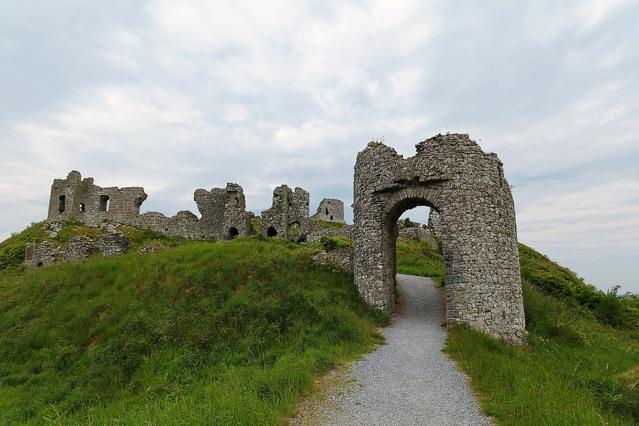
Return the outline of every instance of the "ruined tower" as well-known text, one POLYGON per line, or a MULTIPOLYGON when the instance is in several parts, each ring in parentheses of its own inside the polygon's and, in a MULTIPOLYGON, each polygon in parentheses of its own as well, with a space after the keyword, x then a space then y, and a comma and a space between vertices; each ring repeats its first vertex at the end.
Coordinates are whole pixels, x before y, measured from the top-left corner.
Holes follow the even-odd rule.
POLYGON ((328 198, 324 198, 320 203, 316 213, 312 217, 312 219, 322 220, 324 221, 340 223, 345 223, 344 218, 344 204, 341 200, 328 198))
POLYGON ((301 188, 297 187, 293 191, 286 185, 282 185, 274 189, 273 196, 272 207, 262 212, 261 219, 261 233, 268 236, 280 236, 289 239, 295 239, 305 235, 308 229, 309 211, 309 193, 301 188))

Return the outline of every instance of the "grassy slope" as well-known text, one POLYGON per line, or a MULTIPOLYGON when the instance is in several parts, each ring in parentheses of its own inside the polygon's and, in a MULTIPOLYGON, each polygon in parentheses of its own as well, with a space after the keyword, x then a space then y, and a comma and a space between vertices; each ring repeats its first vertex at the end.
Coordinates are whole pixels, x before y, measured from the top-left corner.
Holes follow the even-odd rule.
POLYGON ((588 286, 572 272, 555 264, 530 248, 520 245, 520 251, 527 327, 530 333, 528 346, 513 348, 484 335, 465 328, 452 329, 447 341, 446 351, 472 379, 473 386, 479 393, 484 411, 497 419, 500 424, 515 425, 567 424, 591 425, 601 424, 620 425, 639 424, 639 333, 633 325, 632 306, 609 301, 611 297, 588 286), (616 314, 626 319, 616 320, 616 314))
POLYGON ((437 283, 441 285, 444 280, 444 274, 443 257, 437 250, 432 248, 426 241, 398 239, 396 248, 397 252, 397 273, 430 277, 437 283))
MULTIPOLYGON (((351 277, 311 266, 308 250, 284 242, 249 239, 220 244, 193 243, 144 257, 132 253, 117 259, 94 258, 86 262, 28 271, 12 268, 0 274, 0 423, 42 423, 44 419, 81 423, 87 422, 160 423, 184 422, 199 423, 255 424, 280 422, 301 395, 308 391, 312 379, 335 363, 363 352, 379 339, 374 330, 383 320, 366 309, 352 288, 351 277)), ((573 274, 528 247, 520 246, 529 345, 515 349, 467 328, 451 329, 445 350, 469 375, 485 410, 502 424, 639 424, 639 337, 636 326, 638 299, 622 299, 596 291, 573 274)), ((398 272, 443 278, 441 255, 420 241, 399 241, 397 245, 398 272)), ((44 239, 40 224, 0 244, 0 259, 14 259, 25 242, 44 239)), ((137 245, 159 236, 129 230, 137 245)), ((84 230, 67 228, 61 238, 84 230)), ((183 244, 178 241, 160 241, 165 245, 183 244)))
MULTIPOLYGON (((143 257, 132 252, 120 258, 104 259, 97 257, 78 263, 25 271, 10 269, 0 273, 0 424, 28 423, 39 424, 46 420, 68 423, 114 423, 265 424, 280 423, 301 396, 310 390, 313 378, 341 360, 359 355, 381 340, 375 329, 385 319, 367 308, 355 292, 350 275, 314 266, 309 259, 312 251, 284 242, 251 238, 225 243, 192 243, 143 257)), ((10 242, 0 244, 0 252, 16 245, 17 235, 10 242)))

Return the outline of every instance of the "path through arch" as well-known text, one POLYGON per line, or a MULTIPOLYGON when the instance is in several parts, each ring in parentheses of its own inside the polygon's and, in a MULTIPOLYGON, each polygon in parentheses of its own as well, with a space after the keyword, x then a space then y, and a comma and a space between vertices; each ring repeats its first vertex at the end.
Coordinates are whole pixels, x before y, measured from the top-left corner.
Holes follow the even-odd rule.
POLYGON ((354 274, 356 286, 366 301, 375 307, 390 313, 394 310, 395 255, 396 223, 402 212, 418 205, 426 205, 438 212, 446 274, 446 310, 449 324, 462 323, 513 343, 521 343, 525 335, 525 326, 518 256, 514 207, 509 185, 504 177, 502 164, 495 154, 486 154, 468 135, 450 134, 436 136, 418 144, 416 156, 405 159, 383 143, 372 142, 358 155, 355 167, 354 196, 354 274))

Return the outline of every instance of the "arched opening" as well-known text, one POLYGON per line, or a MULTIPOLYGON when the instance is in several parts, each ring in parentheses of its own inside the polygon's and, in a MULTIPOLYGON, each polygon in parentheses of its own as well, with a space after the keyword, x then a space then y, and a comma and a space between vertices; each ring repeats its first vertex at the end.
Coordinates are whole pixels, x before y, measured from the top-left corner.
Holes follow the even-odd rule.
MULTIPOLYGON (((385 243, 383 248, 388 282, 397 283, 396 277, 398 268, 397 247, 397 241, 400 235, 400 229, 411 233, 423 223, 427 223, 430 209, 435 209, 432 203, 425 198, 412 197, 410 198, 402 199, 390 208, 384 217, 383 230, 383 240, 385 243)), ((426 259, 425 247, 419 246, 430 243, 406 243, 402 248, 409 251, 410 259, 400 259, 401 272, 413 275, 428 276, 429 271, 425 270, 422 266, 426 259), (424 255, 424 262, 421 262, 419 257, 424 255)), ((416 239, 419 241, 419 234, 416 239)))
POLYGON ((238 236, 239 236, 239 232, 237 228, 233 227, 230 227, 228 231, 227 239, 231 240, 238 236))
POLYGON ((272 226, 270 226, 267 230, 267 236, 269 237, 273 237, 277 236, 277 230, 272 226))
POLYGON ((415 157, 405 158, 383 143, 371 142, 357 157, 354 176, 354 237, 355 247, 353 259, 354 280, 359 293, 372 306, 388 313, 394 311, 397 236, 398 232, 397 221, 403 212, 421 205, 434 208, 440 217, 437 225, 443 245, 442 249, 446 275, 446 312, 448 324, 464 324, 510 342, 522 342, 525 334, 525 324, 518 257, 515 213, 510 187, 504 177, 502 164, 495 154, 485 152, 465 134, 436 135, 417 144, 415 157))
POLYGON ((42 263, 41 261, 37 263, 37 267, 42 267, 43 265, 43 261, 42 263))

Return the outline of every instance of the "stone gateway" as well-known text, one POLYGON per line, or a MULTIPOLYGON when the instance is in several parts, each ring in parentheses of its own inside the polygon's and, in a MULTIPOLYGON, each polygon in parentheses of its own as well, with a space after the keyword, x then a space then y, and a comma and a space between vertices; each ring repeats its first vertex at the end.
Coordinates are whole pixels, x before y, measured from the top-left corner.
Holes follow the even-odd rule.
POLYGON ((396 273, 395 246, 398 233, 397 221, 403 212, 418 206, 427 206, 436 211, 446 270, 445 287, 448 324, 462 323, 512 343, 522 342, 525 335, 525 324, 518 254, 514 205, 509 185, 504 176, 502 164, 495 154, 487 154, 465 134, 446 134, 433 137, 416 145, 417 155, 405 159, 393 149, 378 142, 372 142, 357 156, 354 179, 354 277, 357 288, 366 301, 376 308, 389 312, 394 310, 396 273))

